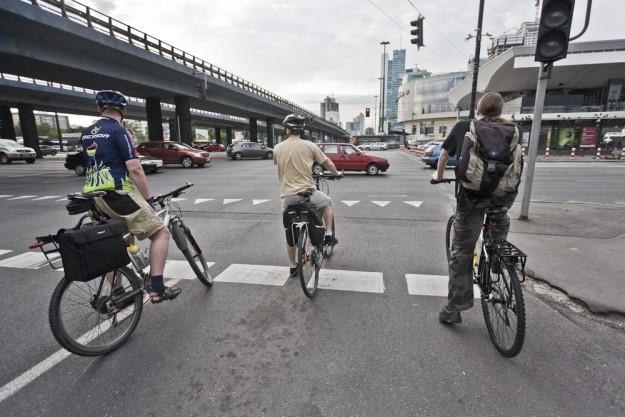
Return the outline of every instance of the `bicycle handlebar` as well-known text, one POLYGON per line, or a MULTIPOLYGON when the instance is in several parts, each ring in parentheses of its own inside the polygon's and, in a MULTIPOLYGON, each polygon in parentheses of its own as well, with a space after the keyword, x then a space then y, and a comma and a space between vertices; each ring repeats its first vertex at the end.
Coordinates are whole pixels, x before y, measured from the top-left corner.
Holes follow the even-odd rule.
POLYGON ((454 178, 444 178, 440 180, 438 180, 430 179, 430 183, 434 185, 442 183, 450 183, 455 182, 458 180, 454 178))
POLYGON ((187 189, 195 185, 187 181, 185 185, 178 188, 168 193, 161 195, 160 195, 153 197, 153 199, 161 204, 166 199, 171 197, 174 198, 178 197, 181 194, 187 189))
POLYGON ((315 177, 317 177, 332 180, 339 179, 343 178, 343 175, 337 175, 329 174, 321 173, 323 174, 315 175, 315 177))

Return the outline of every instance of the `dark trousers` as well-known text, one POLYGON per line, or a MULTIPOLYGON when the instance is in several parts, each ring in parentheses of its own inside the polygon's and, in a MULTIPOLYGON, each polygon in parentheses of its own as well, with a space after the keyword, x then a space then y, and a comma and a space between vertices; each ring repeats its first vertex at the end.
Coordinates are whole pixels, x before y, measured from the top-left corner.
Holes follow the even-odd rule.
MULTIPOLYGON (((448 307, 460 311, 472 308, 474 299, 473 286, 473 274, 472 265, 474 249, 482 229, 484 218, 484 210, 489 207, 511 207, 516 196, 516 192, 502 197, 495 197, 483 198, 470 196, 462 189, 457 198, 457 205, 454 224, 454 235, 449 266, 448 307)), ((504 214, 494 214, 489 217, 497 226, 493 233, 493 237, 505 239, 509 230, 510 220, 509 215, 504 214)))

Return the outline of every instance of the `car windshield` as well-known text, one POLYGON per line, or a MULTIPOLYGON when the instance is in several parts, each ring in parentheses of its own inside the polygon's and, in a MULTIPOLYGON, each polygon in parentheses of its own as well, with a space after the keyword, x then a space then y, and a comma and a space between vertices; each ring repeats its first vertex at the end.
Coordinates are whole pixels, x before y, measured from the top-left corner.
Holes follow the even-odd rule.
POLYGON ((190 146, 185 144, 179 143, 175 143, 174 146, 178 149, 182 150, 195 149, 190 146))
POLYGON ((0 140, 0 145, 10 148, 17 148, 22 147, 21 145, 14 141, 10 140, 0 140))

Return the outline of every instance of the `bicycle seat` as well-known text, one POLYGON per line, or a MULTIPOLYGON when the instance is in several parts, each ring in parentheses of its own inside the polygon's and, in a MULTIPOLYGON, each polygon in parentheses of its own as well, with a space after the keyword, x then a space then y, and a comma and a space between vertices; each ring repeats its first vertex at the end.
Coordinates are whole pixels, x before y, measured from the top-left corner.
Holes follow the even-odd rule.
POLYGON ((309 197, 313 194, 315 190, 313 189, 309 189, 301 192, 298 192, 297 195, 305 198, 309 197))
POLYGON ((89 199, 97 197, 103 197, 107 195, 107 191, 93 191, 95 192, 77 193, 67 195, 67 199, 70 200, 80 200, 89 199))
POLYGON ((487 215, 494 214, 503 214, 507 213, 508 209, 507 207, 491 207, 493 208, 488 208, 484 211, 487 215))

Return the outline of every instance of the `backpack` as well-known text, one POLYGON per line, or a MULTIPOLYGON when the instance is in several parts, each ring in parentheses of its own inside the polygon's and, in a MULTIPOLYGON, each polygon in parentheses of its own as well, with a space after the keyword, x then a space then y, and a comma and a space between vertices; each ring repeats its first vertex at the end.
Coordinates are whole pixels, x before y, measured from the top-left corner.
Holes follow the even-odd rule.
POLYGON ((486 197, 495 196, 501 197, 509 193, 516 193, 521 180, 523 165, 523 156, 521 146, 519 142, 519 133, 515 124, 505 122, 471 121, 470 131, 466 133, 458 162, 457 176, 462 182, 463 187, 477 195, 486 197))

